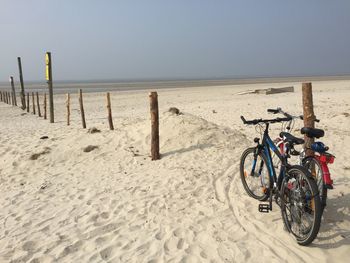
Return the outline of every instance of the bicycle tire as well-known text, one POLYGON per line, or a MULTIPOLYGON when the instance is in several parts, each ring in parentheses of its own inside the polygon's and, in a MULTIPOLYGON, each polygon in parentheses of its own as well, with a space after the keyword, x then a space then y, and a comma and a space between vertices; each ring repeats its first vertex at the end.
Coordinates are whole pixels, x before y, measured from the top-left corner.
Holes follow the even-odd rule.
MULTIPOLYGON (((248 176, 254 177, 259 179, 261 183, 262 184, 260 175, 256 176, 256 174, 254 171, 254 176, 252 175, 247 175, 249 174, 248 173, 245 169, 245 160, 246 162, 248 156, 250 155, 254 155, 255 151, 256 151, 256 147, 252 147, 247 149, 242 153, 242 154, 240 162, 240 176, 243 186, 245 190, 249 196, 260 201, 266 201, 269 197, 269 189, 272 189, 272 181, 270 180, 271 176, 269 169, 267 169, 267 160, 266 156, 262 153, 259 153, 260 161, 259 165, 261 169, 266 168, 267 173, 267 177, 262 179, 264 180, 268 180, 269 181, 264 184, 266 185, 261 185, 261 187, 262 195, 257 195, 249 186, 247 182, 247 180, 248 176)), ((251 168, 253 164, 250 164, 251 168)))
MULTIPOLYGON (((310 245, 317 236, 320 228, 322 212, 320 199, 317 184, 308 170, 302 166, 296 165, 290 167, 287 172, 287 176, 285 177, 281 187, 282 198, 281 207, 282 218, 285 226, 295 237, 298 244, 303 246, 310 245), (293 228, 292 222, 293 223, 299 220, 302 221, 300 213, 305 211, 305 214, 312 214, 313 222, 309 228, 306 228, 305 237, 296 234, 293 228), (290 183, 292 179, 293 182, 297 181, 299 182, 295 185, 300 185, 301 190, 295 188, 291 189, 290 183), (305 189, 305 182, 307 183, 309 193, 303 196, 303 186, 305 189), (299 175, 305 181, 299 181, 300 179, 295 175, 299 175), (302 202, 307 204, 301 208, 299 206, 302 202), (297 192, 301 196, 297 200, 297 192), (290 213, 290 220, 287 211, 288 209, 290 213), (293 181, 294 177, 295 181, 293 181)), ((302 226, 302 222, 297 223, 298 227, 302 226)))

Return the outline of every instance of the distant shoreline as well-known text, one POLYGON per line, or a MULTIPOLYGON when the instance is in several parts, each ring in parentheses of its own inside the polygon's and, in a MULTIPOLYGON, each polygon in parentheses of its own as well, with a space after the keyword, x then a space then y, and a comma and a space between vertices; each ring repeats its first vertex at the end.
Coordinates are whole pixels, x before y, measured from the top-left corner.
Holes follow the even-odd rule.
MULTIPOLYGON (((117 91, 131 91, 138 90, 159 89, 184 88, 210 86, 240 85, 251 84, 278 83, 296 82, 319 81, 350 80, 350 75, 343 75, 339 76, 314 76, 292 77, 268 77, 246 78, 197 79, 179 80, 108 80, 74 81, 54 81, 54 93, 59 94, 70 92, 74 92, 78 89, 83 89, 84 92, 94 92, 117 91)), ((31 92, 40 91, 47 88, 46 81, 41 82, 25 81, 25 89, 31 92)), ((9 83, 3 82, 0 85, 0 90, 10 89, 9 83)), ((16 85, 16 90, 19 91, 19 84, 17 80, 16 85)))

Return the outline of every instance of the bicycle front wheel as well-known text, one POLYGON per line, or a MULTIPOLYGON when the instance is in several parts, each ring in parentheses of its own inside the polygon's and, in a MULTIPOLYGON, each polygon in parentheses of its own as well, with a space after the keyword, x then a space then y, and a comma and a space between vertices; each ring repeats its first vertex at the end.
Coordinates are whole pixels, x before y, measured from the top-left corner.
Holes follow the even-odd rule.
POLYGON ((265 155, 261 153, 256 153, 257 148, 253 147, 245 150, 241 156, 240 167, 240 177, 243 185, 248 195, 258 200, 263 201, 267 200, 269 196, 269 191, 272 187, 272 181, 269 179, 271 178, 269 170, 267 166, 267 159, 265 155))
POLYGON ((320 227, 322 212, 319 194, 316 183, 309 172, 303 166, 293 166, 287 170, 287 174, 282 184, 281 189, 282 200, 281 205, 281 209, 283 221, 286 227, 295 237, 299 245, 309 245, 316 237, 320 227))

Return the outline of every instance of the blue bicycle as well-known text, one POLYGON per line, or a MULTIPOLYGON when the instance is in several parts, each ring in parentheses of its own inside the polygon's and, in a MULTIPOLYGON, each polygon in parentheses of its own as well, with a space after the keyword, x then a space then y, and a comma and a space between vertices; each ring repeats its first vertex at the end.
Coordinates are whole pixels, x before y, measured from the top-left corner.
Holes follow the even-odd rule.
POLYGON ((263 119, 256 119, 248 121, 241 115, 243 123, 249 125, 257 125, 264 130, 261 143, 259 138, 253 139, 257 146, 246 149, 241 156, 240 167, 240 175, 244 188, 249 196, 260 201, 264 201, 268 200, 268 203, 259 204, 259 212, 268 212, 272 210, 272 203, 274 198, 277 205, 280 207, 284 224, 287 230, 295 237, 298 244, 303 245, 309 245, 316 237, 320 227, 322 212, 320 199, 317 184, 308 170, 299 165, 292 165, 288 164, 288 159, 294 150, 294 145, 303 144, 304 140, 293 136, 287 132, 283 132, 280 134, 284 141, 286 152, 282 155, 271 139, 268 132, 270 124, 275 123, 290 121, 290 118, 263 119), (281 163, 278 178, 271 156, 271 150, 275 153, 281 163))

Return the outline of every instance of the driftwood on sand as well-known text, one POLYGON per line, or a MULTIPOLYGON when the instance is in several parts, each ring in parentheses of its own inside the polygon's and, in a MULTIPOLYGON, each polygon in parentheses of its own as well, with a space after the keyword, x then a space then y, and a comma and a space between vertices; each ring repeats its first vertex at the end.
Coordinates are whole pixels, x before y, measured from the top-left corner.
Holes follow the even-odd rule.
POLYGON ((294 92, 294 86, 288 86, 290 87, 274 88, 261 89, 251 90, 245 91, 237 93, 237 95, 254 94, 263 94, 267 95, 279 93, 290 92, 294 92))

